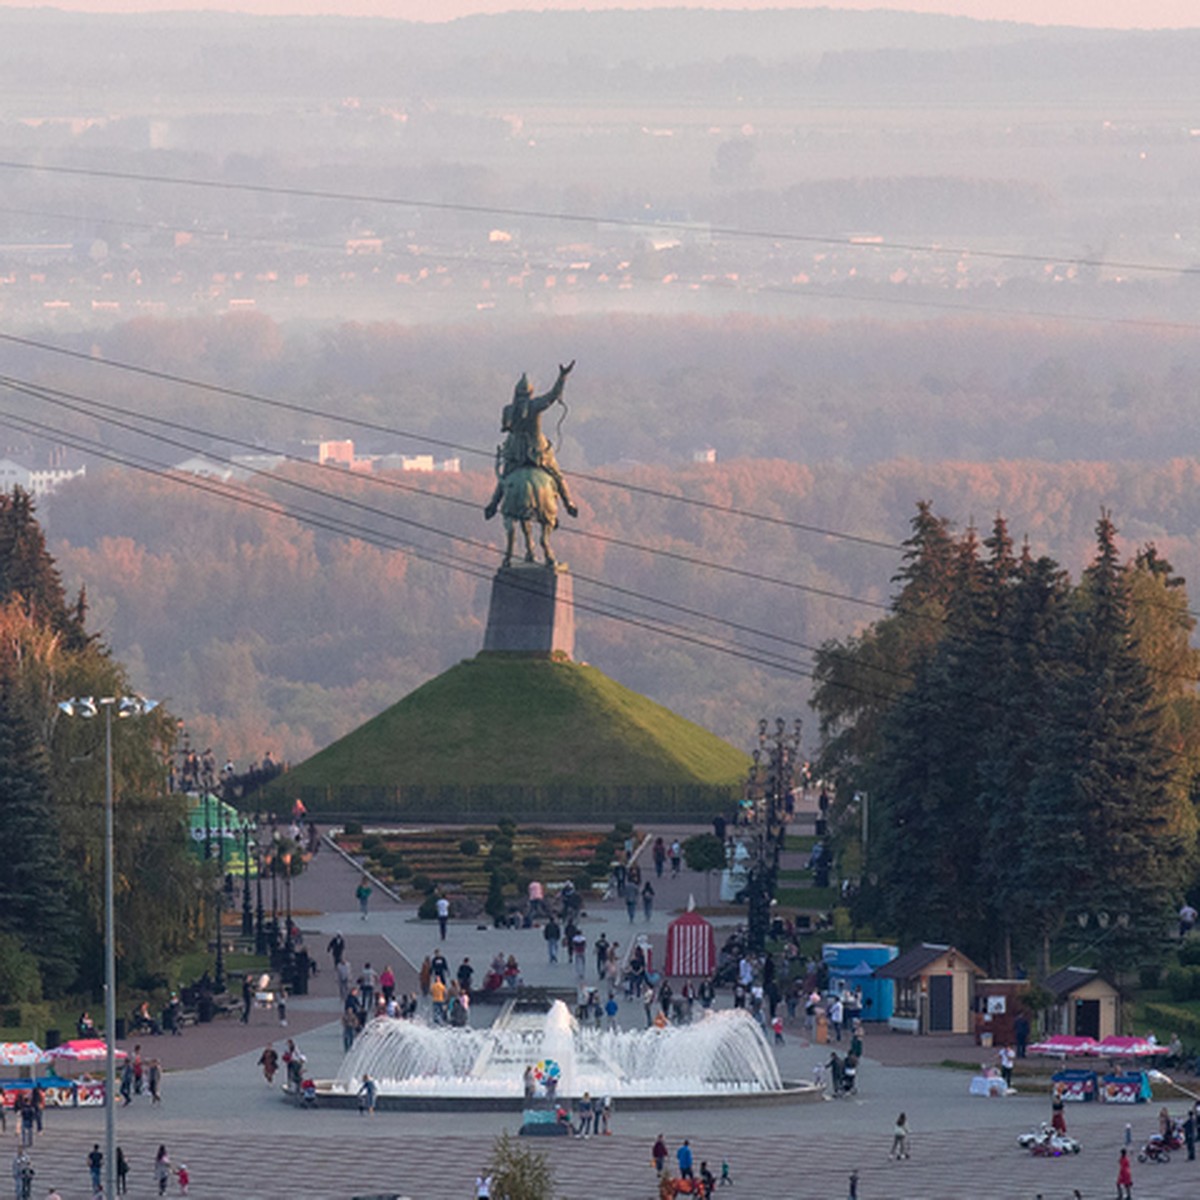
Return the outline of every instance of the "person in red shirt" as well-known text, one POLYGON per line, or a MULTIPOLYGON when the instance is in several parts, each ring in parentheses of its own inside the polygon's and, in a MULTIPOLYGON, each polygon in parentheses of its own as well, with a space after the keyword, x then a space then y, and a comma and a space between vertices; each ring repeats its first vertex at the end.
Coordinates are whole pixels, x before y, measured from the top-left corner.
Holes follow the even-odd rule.
POLYGON ((1117 1186, 1118 1200, 1132 1200, 1132 1176, 1131 1163, 1126 1149, 1121 1148, 1118 1167, 1117 1186))

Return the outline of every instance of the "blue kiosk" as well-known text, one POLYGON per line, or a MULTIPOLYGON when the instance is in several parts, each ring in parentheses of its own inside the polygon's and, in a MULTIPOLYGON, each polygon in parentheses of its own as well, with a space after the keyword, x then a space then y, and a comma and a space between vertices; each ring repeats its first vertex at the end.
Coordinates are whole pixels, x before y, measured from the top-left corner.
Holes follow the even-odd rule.
POLYGON ((888 1021, 893 1014, 895 1000, 894 983, 891 979, 874 979, 874 971, 878 967, 898 957, 898 947, 880 943, 851 943, 826 943, 823 947, 823 959, 829 970, 829 990, 838 992, 860 988, 863 996, 862 1021, 888 1021))

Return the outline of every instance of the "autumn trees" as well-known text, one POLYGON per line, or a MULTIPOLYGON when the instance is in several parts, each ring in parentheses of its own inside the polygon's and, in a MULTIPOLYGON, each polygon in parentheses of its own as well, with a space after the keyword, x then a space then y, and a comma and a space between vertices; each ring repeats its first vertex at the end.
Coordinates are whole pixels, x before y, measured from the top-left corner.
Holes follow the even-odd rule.
POLYGON ((1002 517, 981 545, 973 529, 956 538, 924 502, 917 508, 891 612, 856 640, 827 643, 820 652, 814 704, 820 714, 825 768, 838 777, 843 795, 866 790, 871 800, 871 835, 858 902, 864 917, 906 938, 953 942, 997 971, 1011 972, 1015 962, 1046 965, 1052 941, 1118 969, 1153 955, 1195 867, 1196 816, 1191 797, 1197 750, 1196 661, 1184 585, 1151 546, 1124 564, 1116 549, 1116 531, 1107 513, 1097 522, 1095 556, 1076 585, 1054 561, 1015 550, 1002 517))
MULTIPOLYGON (((101 977, 104 759, 102 723, 62 720, 55 703, 70 696, 126 694, 130 690, 124 669, 86 632, 84 601, 68 602, 27 494, 18 489, 0 497, 0 826, 4 833, 4 854, 0 858, 0 999, 18 1003, 96 987, 101 977)), ((115 791, 118 797, 116 878, 118 951, 124 978, 132 981, 161 969, 165 956, 191 943, 201 925, 203 894, 196 865, 186 843, 181 799, 164 796, 165 772, 162 755, 173 731, 169 716, 156 714, 124 725, 114 743, 115 791)))

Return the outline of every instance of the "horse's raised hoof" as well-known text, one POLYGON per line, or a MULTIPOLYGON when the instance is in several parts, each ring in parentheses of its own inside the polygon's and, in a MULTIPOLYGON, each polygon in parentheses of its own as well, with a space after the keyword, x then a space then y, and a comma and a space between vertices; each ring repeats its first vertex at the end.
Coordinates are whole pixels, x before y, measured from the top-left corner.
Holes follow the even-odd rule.
POLYGON ((576 505, 568 503, 565 506, 569 515, 574 518, 578 517, 578 509, 576 505))
POLYGON ((495 516, 498 510, 498 505, 494 502, 489 502, 484 509, 485 520, 490 520, 495 516))

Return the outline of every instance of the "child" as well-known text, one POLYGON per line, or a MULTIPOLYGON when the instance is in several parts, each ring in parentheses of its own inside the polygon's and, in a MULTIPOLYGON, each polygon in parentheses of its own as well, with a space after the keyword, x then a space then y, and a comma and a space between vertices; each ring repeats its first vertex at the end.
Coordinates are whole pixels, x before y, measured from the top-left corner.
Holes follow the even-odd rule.
POLYGON ((732 1185, 732 1181, 729 1164, 727 1160, 723 1158, 721 1166, 721 1172, 719 1186, 732 1185))
POLYGON ((771 1023, 774 1036, 774 1041, 776 1045, 780 1045, 784 1044, 783 1021, 782 1016, 777 1014, 773 1019, 771 1023))
POLYGON ((188 1195, 190 1179, 188 1169, 186 1164, 181 1163, 179 1167, 176 1171, 181 1195, 188 1195))

